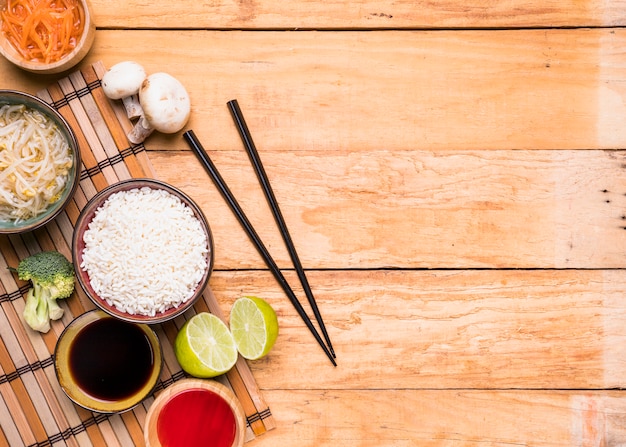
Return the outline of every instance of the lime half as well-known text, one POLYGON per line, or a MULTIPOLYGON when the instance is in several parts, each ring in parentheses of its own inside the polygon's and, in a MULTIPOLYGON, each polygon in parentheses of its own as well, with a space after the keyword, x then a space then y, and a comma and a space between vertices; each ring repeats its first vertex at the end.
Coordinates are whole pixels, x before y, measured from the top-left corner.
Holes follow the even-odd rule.
POLYGON ((202 312, 192 317, 185 323, 176 336, 174 347, 175 354, 182 369, 194 377, 203 378, 214 377, 226 373, 233 367, 237 360, 237 349, 232 335, 228 328, 220 318, 207 312, 202 312))
POLYGON ((230 328, 238 350, 243 357, 250 360, 255 360, 264 357, 272 348, 277 338, 279 329, 277 317, 273 308, 264 300, 258 297, 246 296, 235 301, 231 310, 230 317, 230 328))

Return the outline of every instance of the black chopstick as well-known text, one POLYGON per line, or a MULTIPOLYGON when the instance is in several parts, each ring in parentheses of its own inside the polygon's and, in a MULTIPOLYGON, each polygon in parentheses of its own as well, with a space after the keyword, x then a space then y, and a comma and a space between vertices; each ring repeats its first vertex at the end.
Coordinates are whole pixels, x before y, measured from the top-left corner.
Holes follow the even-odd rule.
POLYGON ((311 321, 275 262, 251 224, 230 190, 194 133, 192 129, 184 133, 183 136, 206 170, 251 240, 290 300, 292 304, 330 360, 333 365, 337 365, 335 360, 322 339, 313 325, 311 321))
POLYGON ((227 103, 249 157, 254 167, 258 179, 263 189, 265 196, 281 234, 301 283, 306 296, 314 314, 330 352, 335 358, 335 353, 318 307, 314 297, 307 278, 292 240, 288 229, 259 155, 240 108, 237 100, 235 98, 227 103))

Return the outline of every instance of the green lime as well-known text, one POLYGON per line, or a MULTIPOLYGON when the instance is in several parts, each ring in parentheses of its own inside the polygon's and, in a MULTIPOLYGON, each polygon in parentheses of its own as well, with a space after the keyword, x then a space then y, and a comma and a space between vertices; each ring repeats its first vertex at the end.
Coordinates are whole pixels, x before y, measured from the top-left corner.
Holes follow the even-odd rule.
POLYGON ((230 317, 230 328, 238 350, 243 357, 250 360, 255 360, 267 355, 274 345, 277 338, 279 329, 277 317, 273 308, 264 300, 258 297, 246 296, 235 301, 231 310, 230 317))
POLYGON ((214 377, 228 372, 236 363, 238 354, 235 342, 231 333, 225 323, 218 317, 207 312, 202 312, 189 319, 183 326, 177 334, 174 345, 174 351, 178 361, 183 370, 195 377, 204 378, 214 377))

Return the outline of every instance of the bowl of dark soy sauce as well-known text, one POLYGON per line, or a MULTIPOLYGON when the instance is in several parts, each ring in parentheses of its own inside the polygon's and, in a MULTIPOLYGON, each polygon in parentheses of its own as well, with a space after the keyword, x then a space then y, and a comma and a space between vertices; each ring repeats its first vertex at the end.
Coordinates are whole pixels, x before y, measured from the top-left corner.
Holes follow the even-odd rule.
POLYGON ((102 413, 118 413, 132 409, 152 393, 158 381, 163 364, 161 347, 157 335, 148 325, 127 322, 111 316, 100 310, 91 310, 77 317, 64 330, 57 343, 55 351, 55 370, 61 387, 67 396, 76 404, 91 411, 102 413))

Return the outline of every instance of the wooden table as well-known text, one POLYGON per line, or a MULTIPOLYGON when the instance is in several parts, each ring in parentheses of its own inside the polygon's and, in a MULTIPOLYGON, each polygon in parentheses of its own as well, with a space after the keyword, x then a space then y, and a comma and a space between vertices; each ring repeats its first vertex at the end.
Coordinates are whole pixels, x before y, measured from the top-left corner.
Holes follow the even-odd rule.
MULTIPOLYGON (((504 1, 500 2, 330 1, 185 1, 91 0, 98 28, 95 44, 83 64, 103 61, 106 67, 127 59, 142 63, 149 72, 166 71, 178 77, 191 93, 193 113, 186 129, 194 129, 291 283, 297 279, 227 108, 227 100, 238 99, 262 157, 337 352, 338 367, 330 365, 181 136, 152 135, 145 146, 158 177, 188 192, 207 213, 216 241, 216 267, 209 284, 225 313, 241 294, 262 295, 276 308, 282 330, 271 355, 249 365, 275 417, 277 427, 247 444, 257 446, 361 446, 470 445, 619 446, 626 442, 626 286, 626 1, 504 1)), ((57 79, 28 74, 0 61, 0 87, 35 92, 57 79)))

